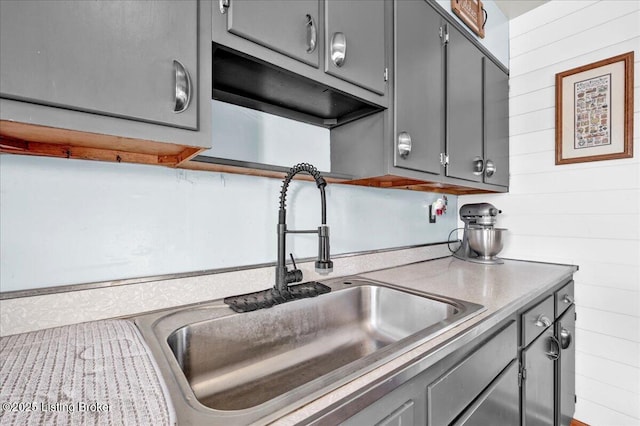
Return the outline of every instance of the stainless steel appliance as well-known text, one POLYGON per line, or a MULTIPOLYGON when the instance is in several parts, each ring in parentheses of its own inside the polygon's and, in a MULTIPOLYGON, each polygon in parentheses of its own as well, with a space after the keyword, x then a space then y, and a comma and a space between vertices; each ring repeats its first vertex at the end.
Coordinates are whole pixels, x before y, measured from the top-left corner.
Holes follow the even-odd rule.
POLYGON ((476 203, 474 204, 466 204, 461 207, 459 212, 461 220, 465 223, 464 232, 461 246, 453 253, 454 257, 464 260, 478 263, 489 264, 499 264, 504 262, 496 256, 503 247, 503 242, 502 238, 506 229, 495 228, 497 215, 502 212, 490 203, 476 203))

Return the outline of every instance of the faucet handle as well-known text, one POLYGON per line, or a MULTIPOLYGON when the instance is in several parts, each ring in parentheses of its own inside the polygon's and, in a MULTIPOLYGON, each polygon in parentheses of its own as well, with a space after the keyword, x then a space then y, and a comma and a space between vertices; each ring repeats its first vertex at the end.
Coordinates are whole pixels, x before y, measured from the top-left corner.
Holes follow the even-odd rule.
POLYGON ((293 264, 293 270, 289 271, 286 272, 285 280, 287 284, 297 282, 299 282, 303 280, 303 275, 302 271, 298 269, 296 264, 292 253, 290 253, 290 257, 293 264))

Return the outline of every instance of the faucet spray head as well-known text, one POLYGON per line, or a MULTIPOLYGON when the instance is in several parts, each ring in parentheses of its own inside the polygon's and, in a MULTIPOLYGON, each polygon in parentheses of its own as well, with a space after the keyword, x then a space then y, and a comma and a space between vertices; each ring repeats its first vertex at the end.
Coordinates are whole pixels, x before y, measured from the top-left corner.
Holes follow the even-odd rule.
POLYGON ((327 275, 333 271, 333 263, 330 259, 329 227, 325 224, 318 227, 318 236, 319 246, 318 259, 315 263, 315 271, 322 275, 327 275))

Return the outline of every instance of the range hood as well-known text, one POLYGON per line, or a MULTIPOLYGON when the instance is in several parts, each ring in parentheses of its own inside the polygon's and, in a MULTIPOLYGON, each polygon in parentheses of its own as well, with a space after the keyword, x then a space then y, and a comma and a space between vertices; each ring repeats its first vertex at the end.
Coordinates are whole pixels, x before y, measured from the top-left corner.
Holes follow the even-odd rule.
POLYGON ((332 128, 383 110, 381 106, 368 102, 255 58, 229 48, 213 43, 213 99, 246 107, 327 128, 332 128))

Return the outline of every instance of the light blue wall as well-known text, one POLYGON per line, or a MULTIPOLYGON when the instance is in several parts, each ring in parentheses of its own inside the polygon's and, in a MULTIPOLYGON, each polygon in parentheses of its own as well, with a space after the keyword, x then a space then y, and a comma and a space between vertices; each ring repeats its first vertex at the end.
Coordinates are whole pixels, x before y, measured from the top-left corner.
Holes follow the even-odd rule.
POLYGON ((481 39, 467 27, 465 23, 454 14, 451 9, 451 0, 437 0, 437 3, 447 11, 460 23, 504 65, 509 68, 509 22, 507 18, 498 7, 494 1, 490 0, 484 0, 483 5, 487 12, 488 16, 487 22, 485 28, 485 38, 481 39))
MULTIPOLYGON (((202 270, 275 261, 276 255, 276 227, 280 180, 240 175, 179 170, 162 167, 10 155, 0 155, 0 291, 7 291, 202 270)), ((367 188, 347 185, 328 185, 327 190, 328 216, 333 254, 445 241, 450 230, 457 226, 457 197, 449 196, 449 211, 434 224, 428 224, 428 205, 442 195, 421 192, 367 188)), ((293 182, 288 195, 288 223, 291 229, 315 228, 320 222, 319 192, 313 183, 293 182)), ((299 258, 316 256, 317 242, 313 236, 289 236, 288 248, 299 258)))
POLYGON ((330 171, 330 133, 328 129, 299 122, 289 119, 223 102, 212 100, 212 106, 213 148, 201 154, 207 156, 287 167, 300 162, 312 162, 320 171, 330 171))

